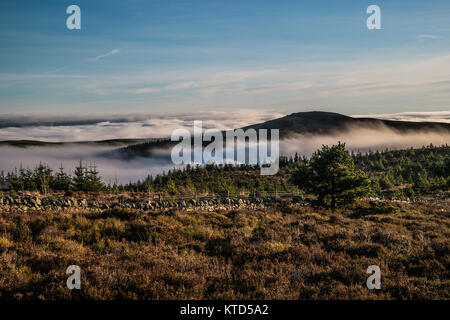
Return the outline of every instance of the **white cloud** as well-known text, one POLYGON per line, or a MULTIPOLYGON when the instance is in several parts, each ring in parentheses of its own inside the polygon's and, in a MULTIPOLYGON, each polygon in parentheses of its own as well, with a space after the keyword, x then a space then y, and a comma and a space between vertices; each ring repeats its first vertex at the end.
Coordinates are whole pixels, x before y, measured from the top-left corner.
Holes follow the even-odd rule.
POLYGON ((289 137, 290 138, 280 142, 280 153, 291 155, 297 152, 301 155, 309 156, 324 145, 334 145, 340 142, 346 142, 346 148, 353 151, 368 152, 369 150, 374 151, 382 151, 386 149, 404 149, 412 147, 419 148, 430 144, 431 143, 438 146, 448 144, 450 140, 450 135, 448 131, 438 132, 419 132, 400 133, 383 125, 373 128, 368 128, 356 126, 350 127, 345 131, 327 135, 307 134, 301 134, 289 137))
MULTIPOLYGON (((174 129, 181 128, 192 129, 194 120, 203 120, 203 128, 216 128, 220 130, 232 129, 254 124, 281 117, 286 115, 277 111, 248 109, 231 109, 227 111, 196 111, 189 113, 159 114, 155 113, 151 115, 145 114, 135 114, 110 116, 84 117, 77 116, 69 117, 48 117, 28 115, 19 116, 5 115, 0 117, 0 134, 1 140, 35 140, 56 142, 61 141, 85 141, 130 138, 150 138, 169 137, 174 129)), ((408 121, 426 121, 450 123, 450 111, 439 111, 435 112, 408 112, 388 114, 377 114, 351 115, 355 117, 369 117, 382 119, 408 121)))
MULTIPOLYGON (((192 129, 195 120, 203 120, 203 128, 216 128, 220 130, 232 129, 246 126, 251 124, 258 123, 283 116, 281 113, 268 111, 243 109, 239 110, 230 110, 226 112, 213 111, 207 112, 192 112, 188 114, 158 115, 141 115, 113 116, 108 119, 92 119, 85 125, 77 124, 84 119, 78 117, 69 118, 74 124, 70 125, 32 125, 33 117, 23 118, 12 117, 10 123, 20 123, 20 126, 8 127, 8 120, 0 117, 0 123, 5 128, 0 128, 0 134, 1 140, 35 140, 56 142, 61 141, 86 141, 131 138, 151 138, 170 137, 173 130, 180 128, 192 129), (28 126, 23 126, 24 122, 28 126)), ((36 124, 40 121, 50 122, 53 120, 40 117, 36 119, 36 124)), ((64 124, 64 118, 58 118, 53 121, 57 124, 64 124)))

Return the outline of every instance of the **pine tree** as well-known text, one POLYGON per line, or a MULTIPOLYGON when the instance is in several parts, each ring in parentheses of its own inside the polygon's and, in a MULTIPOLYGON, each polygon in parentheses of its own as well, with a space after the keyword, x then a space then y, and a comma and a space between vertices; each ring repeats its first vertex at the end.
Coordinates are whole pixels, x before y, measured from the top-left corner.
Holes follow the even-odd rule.
POLYGON ((100 191, 104 186, 99 175, 99 172, 97 171, 97 167, 94 161, 94 164, 89 166, 89 171, 88 169, 86 177, 87 183, 87 187, 88 191, 100 191))
POLYGON ((59 169, 59 171, 55 176, 53 182, 53 188, 56 190, 62 190, 66 191, 70 189, 71 183, 71 179, 66 173, 64 170, 62 163, 59 169))
POLYGON ((33 173, 34 181, 40 192, 45 195, 50 191, 50 186, 52 182, 52 169, 48 166, 42 163, 40 163, 35 169, 33 173))
POLYGON ((152 180, 152 176, 148 175, 146 179, 144 181, 142 185, 144 191, 149 195, 152 193, 153 189, 152 180))
POLYGON ((414 184, 414 188, 417 192, 419 194, 425 194, 430 190, 430 186, 429 182, 427 178, 426 172, 422 172, 422 173, 419 172, 415 178, 414 184))
POLYGON ((178 191, 176 187, 176 185, 174 181, 170 179, 169 179, 167 183, 167 189, 170 195, 175 195, 178 191))
POLYGON ((22 192, 25 191, 24 171, 22 164, 20 164, 19 173, 17 174, 16 172, 17 181, 19 188, 22 192))
POLYGON ((86 190, 86 175, 85 173, 86 171, 81 160, 80 159, 79 164, 75 169, 74 171, 74 175, 72 179, 72 185, 75 190, 77 190, 81 191, 86 190))
POLYGON ((348 152, 345 148, 345 143, 340 143, 331 147, 323 146, 321 150, 316 151, 313 155, 308 165, 301 165, 293 175, 292 180, 295 184, 317 196, 317 204, 330 208, 334 211, 339 206, 349 204, 354 202, 359 198, 368 195, 370 191, 370 181, 364 172, 355 169, 353 160, 348 152))

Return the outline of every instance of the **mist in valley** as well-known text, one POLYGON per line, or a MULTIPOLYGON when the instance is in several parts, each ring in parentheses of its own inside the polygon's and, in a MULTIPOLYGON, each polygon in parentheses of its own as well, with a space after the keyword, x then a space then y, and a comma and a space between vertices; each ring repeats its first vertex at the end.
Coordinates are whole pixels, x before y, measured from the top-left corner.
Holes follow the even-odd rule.
MULTIPOLYGON (((170 157, 171 149, 164 149, 153 151, 150 157, 132 157, 128 158, 112 157, 113 153, 123 146, 116 146, 96 144, 79 144, 67 143, 60 145, 32 146, 28 147, 0 146, 0 170, 7 172, 12 171, 21 167, 33 169, 41 162, 47 164, 56 172, 61 165, 71 174, 81 159, 86 165, 96 165, 104 182, 108 184, 119 183, 123 184, 144 179, 149 175, 156 175, 182 166, 173 164, 170 157)), ((352 127, 344 131, 326 135, 298 134, 280 141, 280 155, 291 156, 297 153, 301 156, 309 157, 323 145, 332 145, 341 142, 345 142, 347 147, 350 151, 361 152, 390 150, 394 149, 417 148, 431 144, 438 146, 448 144, 450 140, 450 134, 446 132, 419 132, 401 133, 383 126, 374 128, 352 127)))
POLYGON ((310 157, 313 153, 324 145, 333 145, 339 142, 344 142, 348 150, 356 152, 383 151, 387 149, 392 150, 411 148, 418 148, 432 144, 436 146, 444 145, 450 143, 450 133, 447 131, 423 131, 403 133, 389 128, 385 126, 381 125, 380 126, 367 128, 361 127, 349 127, 343 132, 335 132, 331 134, 322 135, 312 134, 297 134, 285 139, 280 142, 280 152, 285 155, 291 155, 297 153, 303 156, 310 157))

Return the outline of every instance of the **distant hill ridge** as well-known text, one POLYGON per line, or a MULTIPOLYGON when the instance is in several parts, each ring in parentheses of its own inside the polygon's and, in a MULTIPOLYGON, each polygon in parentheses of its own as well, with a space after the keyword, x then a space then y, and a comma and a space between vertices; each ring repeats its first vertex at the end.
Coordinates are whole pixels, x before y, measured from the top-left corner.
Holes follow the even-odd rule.
MULTIPOLYGON (((355 118, 337 113, 316 111, 309 112, 297 112, 286 116, 261 123, 248 126, 241 128, 245 130, 252 128, 255 129, 280 129, 280 138, 285 138, 294 134, 331 134, 335 132, 344 132, 354 127, 373 128, 379 128, 383 126, 401 133, 405 133, 417 131, 421 131, 425 132, 434 131, 450 133, 450 124, 434 122, 419 122, 401 121, 385 120, 373 118, 355 118)), ((167 148, 179 142, 172 142, 168 138, 156 141, 134 144, 118 150, 115 154, 121 157, 128 157, 143 156, 141 157, 155 156, 154 150, 162 148, 167 148)))
POLYGON ((316 111, 302 112, 293 113, 284 117, 271 120, 258 124, 251 125, 243 128, 244 129, 254 128, 255 129, 280 129, 280 136, 285 137, 292 134, 299 133, 297 134, 312 133, 324 134, 337 131, 347 130, 350 126, 373 127, 385 126, 389 128, 400 132, 415 131, 419 130, 424 131, 446 131, 450 132, 450 124, 446 123, 432 122, 417 122, 405 121, 385 120, 373 118, 355 118, 337 113, 316 111))
POLYGON ((138 143, 143 142, 150 139, 109 139, 107 140, 83 141, 54 142, 49 141, 29 140, 8 140, 0 141, 0 146, 4 145, 9 146, 18 147, 22 147, 24 148, 29 147, 50 146, 55 146, 68 144, 79 145, 90 145, 88 144, 116 146, 127 145, 134 143, 138 143))

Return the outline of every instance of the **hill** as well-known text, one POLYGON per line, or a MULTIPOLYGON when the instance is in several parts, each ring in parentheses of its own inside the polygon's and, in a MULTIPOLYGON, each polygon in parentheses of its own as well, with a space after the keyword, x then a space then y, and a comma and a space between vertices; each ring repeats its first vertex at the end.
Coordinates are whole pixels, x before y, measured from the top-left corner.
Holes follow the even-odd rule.
POLYGON ((327 134, 334 131, 345 131, 352 127, 377 127, 384 126, 402 133, 412 131, 443 131, 450 132, 450 124, 446 123, 430 122, 417 122, 403 121, 385 120, 373 118, 355 118, 337 113, 329 112, 311 111, 313 112, 303 112, 293 113, 284 117, 245 127, 242 129, 247 129, 251 128, 258 129, 280 129, 280 137, 285 137, 294 134, 314 133, 319 134, 327 134))
MULTIPOLYGON (((280 129, 280 138, 282 139, 294 134, 304 134, 308 133, 315 134, 329 134, 335 132, 344 132, 356 127, 367 128, 388 128, 400 133, 417 132, 441 132, 450 133, 450 124, 446 123, 430 122, 419 122, 401 121, 385 120, 373 118, 355 118, 337 113, 329 112, 311 111, 313 112, 303 112, 293 113, 284 117, 244 127, 241 129, 280 129)), ((179 142, 172 142, 167 138, 141 143, 137 143, 120 149, 112 153, 109 153, 105 156, 116 156, 122 158, 130 158, 138 156, 146 157, 155 155, 155 150, 169 148, 179 142)))
MULTIPOLYGON (((311 111, 313 112, 297 112, 280 118, 267 121, 262 123, 251 125, 241 128, 245 130, 252 128, 255 129, 280 129, 280 138, 282 139, 294 134, 330 134, 334 132, 344 132, 356 127, 363 128, 388 128, 400 133, 417 132, 443 132, 450 135, 450 123, 428 122, 419 122, 403 121, 385 120, 373 118, 356 118, 337 113, 329 112, 311 111)), ((44 146, 71 144, 92 144, 116 146, 122 147, 116 150, 100 153, 105 157, 126 159, 136 157, 148 157, 159 156, 157 150, 168 149, 179 142, 171 142, 169 137, 160 139, 117 139, 97 141, 67 142, 49 142, 29 140, 5 141, 0 141, 0 145, 5 145, 19 147, 44 146)))

